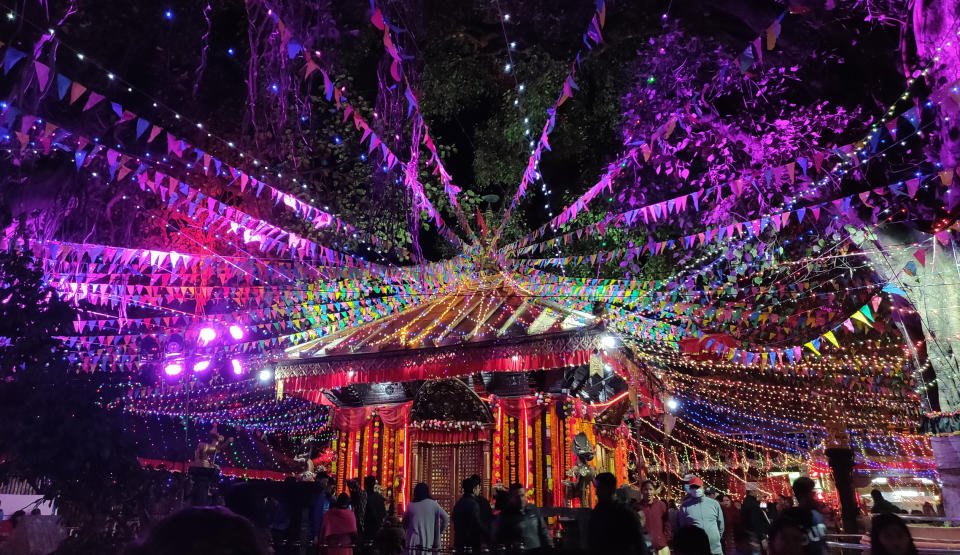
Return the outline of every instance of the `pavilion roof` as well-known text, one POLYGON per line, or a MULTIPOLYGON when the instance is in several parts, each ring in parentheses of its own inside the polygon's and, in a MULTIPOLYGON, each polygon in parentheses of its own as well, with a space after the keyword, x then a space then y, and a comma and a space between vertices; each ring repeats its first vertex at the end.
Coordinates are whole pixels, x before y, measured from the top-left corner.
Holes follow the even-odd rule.
POLYGON ((461 345, 476 345, 503 340, 520 340, 591 327, 600 321, 596 316, 538 297, 508 283, 501 277, 492 277, 460 285, 451 290, 385 318, 343 330, 291 348, 286 351, 287 358, 310 358, 416 350, 461 345))

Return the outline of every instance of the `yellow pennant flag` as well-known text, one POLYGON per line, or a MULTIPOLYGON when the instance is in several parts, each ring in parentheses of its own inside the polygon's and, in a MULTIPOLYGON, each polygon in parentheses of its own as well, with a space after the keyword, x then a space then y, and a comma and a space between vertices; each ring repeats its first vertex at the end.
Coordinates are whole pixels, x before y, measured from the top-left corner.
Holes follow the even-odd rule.
POLYGON ((822 336, 826 339, 836 347, 840 347, 833 332, 832 331, 828 331, 822 336))

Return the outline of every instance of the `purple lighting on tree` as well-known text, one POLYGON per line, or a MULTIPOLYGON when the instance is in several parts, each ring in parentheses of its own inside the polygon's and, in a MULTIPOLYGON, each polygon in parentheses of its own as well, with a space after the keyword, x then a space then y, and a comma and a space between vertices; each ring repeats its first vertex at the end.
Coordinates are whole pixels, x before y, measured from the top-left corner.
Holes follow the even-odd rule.
POLYGON ((231 325, 229 328, 229 332, 232 338, 236 340, 240 340, 244 338, 244 333, 243 329, 239 326, 235 325, 231 325))
POLYGON ((193 369, 194 372, 200 372, 206 370, 210 365, 210 360, 201 360, 194 364, 193 369))
POLYGON ((242 363, 237 359, 235 358, 231 360, 231 366, 233 371, 235 375, 241 375, 243 371, 242 363))
POLYGON ((175 376, 181 373, 183 369, 182 364, 175 362, 174 363, 170 363, 165 366, 164 371, 166 375, 171 376, 175 376))

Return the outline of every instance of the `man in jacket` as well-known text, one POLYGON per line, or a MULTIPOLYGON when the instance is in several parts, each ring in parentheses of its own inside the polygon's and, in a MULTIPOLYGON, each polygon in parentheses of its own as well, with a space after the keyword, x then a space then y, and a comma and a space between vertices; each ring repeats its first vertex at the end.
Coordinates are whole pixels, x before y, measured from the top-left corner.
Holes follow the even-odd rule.
POLYGON ((479 553, 483 544, 489 542, 489 532, 484 521, 478 496, 480 491, 481 482, 471 477, 462 482, 463 496, 455 505, 451 515, 454 528, 454 539, 455 549, 459 552, 465 552, 468 547, 472 553, 479 553))
POLYGON ((497 517, 494 536, 496 544, 507 546, 507 553, 538 553, 552 549, 552 538, 544 520, 535 506, 528 505, 526 499, 526 489, 522 484, 516 483, 510 486, 505 507, 497 517))
POLYGON ((704 485, 701 479, 694 476, 688 482, 686 487, 688 494, 678 510, 678 523, 680 527, 691 525, 700 528, 706 533, 710 543, 710 550, 712 555, 723 555, 721 539, 724 529, 724 520, 721 507, 717 501, 704 495, 704 485))
POLYGON ((588 525, 588 542, 591 553, 611 555, 649 555, 643 528, 636 512, 626 505, 613 498, 616 490, 616 477, 607 471, 598 475, 595 480, 597 503, 591 514, 588 525))
POLYGON ((646 480, 641 483, 640 490, 640 498, 638 510, 644 514, 645 527, 650 538, 654 555, 669 555, 669 546, 671 530, 668 508, 665 502, 656 498, 654 494, 654 486, 652 480, 646 480))
POLYGON ((747 490, 741 508, 741 522, 743 527, 751 536, 753 542, 759 546, 766 540, 769 531, 770 521, 759 500, 755 495, 757 487, 755 483, 747 483, 747 490))
POLYGON ((371 475, 364 478, 364 487, 367 497, 367 502, 366 509, 364 513, 363 534, 362 543, 371 543, 375 541, 381 529, 386 518, 386 503, 385 499, 377 490, 377 478, 371 475))

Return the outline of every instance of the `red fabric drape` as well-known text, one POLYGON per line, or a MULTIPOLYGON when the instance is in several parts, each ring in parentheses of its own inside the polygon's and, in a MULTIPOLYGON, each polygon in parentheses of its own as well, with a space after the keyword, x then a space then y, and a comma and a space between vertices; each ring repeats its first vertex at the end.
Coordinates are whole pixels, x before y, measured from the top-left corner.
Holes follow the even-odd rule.
POLYGON ((530 423, 539 418, 548 407, 545 405, 538 405, 537 399, 533 397, 523 397, 521 398, 508 398, 498 399, 498 402, 502 408, 505 414, 513 418, 522 420, 526 417, 526 422, 530 423))
POLYGON ((476 430, 447 431, 439 430, 423 430, 411 428, 410 433, 411 442, 450 443, 452 444, 473 441, 488 441, 490 438, 490 431, 486 429, 476 430))
POLYGON ((354 367, 347 363, 339 372, 311 376, 283 378, 284 392, 317 402, 319 389, 331 389, 357 383, 373 383, 407 381, 453 377, 483 372, 530 371, 584 365, 589 363, 590 351, 574 351, 562 353, 539 353, 497 358, 484 359, 452 367, 447 361, 433 362, 409 367, 400 365, 393 368, 369 370, 360 366, 354 367))
POLYGON ((375 410, 386 428, 401 429, 408 421, 412 401, 398 405, 374 407, 350 407, 338 408, 334 410, 333 421, 334 428, 341 431, 355 433, 361 430, 373 416, 375 410))
MULTIPOLYGON (((221 467, 221 475, 257 479, 269 479, 279 481, 283 480, 289 476, 294 476, 294 473, 284 473, 276 471, 248 469, 244 469, 229 467, 221 467)), ((137 458, 141 465, 147 467, 158 467, 163 466, 169 470, 176 472, 181 472, 184 467, 184 462, 174 462, 157 459, 137 458)))

